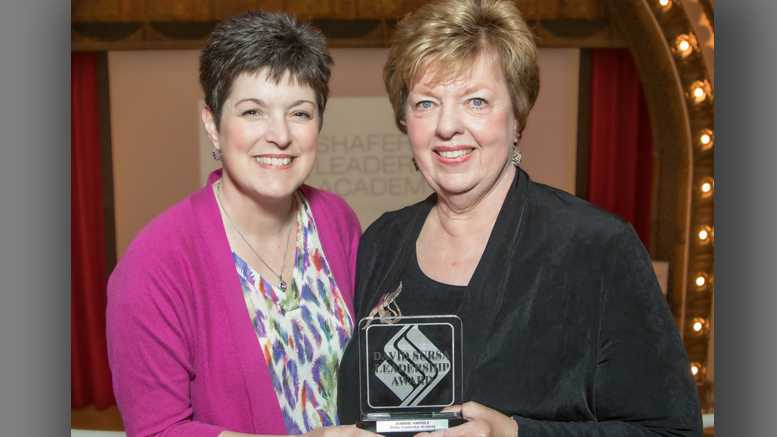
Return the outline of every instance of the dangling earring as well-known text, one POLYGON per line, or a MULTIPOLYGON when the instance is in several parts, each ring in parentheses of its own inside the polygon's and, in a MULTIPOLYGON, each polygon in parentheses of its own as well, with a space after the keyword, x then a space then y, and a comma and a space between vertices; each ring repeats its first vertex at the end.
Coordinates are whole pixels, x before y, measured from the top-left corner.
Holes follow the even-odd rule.
POLYGON ((214 160, 219 161, 222 159, 222 155, 221 151, 215 148, 214 149, 212 152, 212 156, 214 160))
POLYGON ((415 169, 415 171, 419 171, 419 168, 414 157, 412 157, 411 160, 413 165, 415 169))
POLYGON ((521 152, 517 149, 518 142, 516 140, 513 144, 513 153, 511 159, 514 166, 517 167, 519 166, 522 160, 522 156, 521 152))

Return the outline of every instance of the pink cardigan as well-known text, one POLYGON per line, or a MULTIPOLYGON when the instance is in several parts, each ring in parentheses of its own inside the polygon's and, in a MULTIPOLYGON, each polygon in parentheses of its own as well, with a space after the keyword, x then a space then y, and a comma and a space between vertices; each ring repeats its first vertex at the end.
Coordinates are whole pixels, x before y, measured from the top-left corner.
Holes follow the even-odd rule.
MULTIPOLYGON (((157 217, 139 233, 124 254, 110 278, 108 288, 107 325, 108 356, 113 378, 113 389, 128 435, 214 436, 225 430, 261 434, 286 434, 284 422, 264 357, 250 319, 211 184, 221 176, 221 169, 210 174, 207 185, 157 217)), ((326 258, 352 315, 356 255, 361 229, 357 216, 342 198, 334 194, 303 185, 319 234, 326 258)))

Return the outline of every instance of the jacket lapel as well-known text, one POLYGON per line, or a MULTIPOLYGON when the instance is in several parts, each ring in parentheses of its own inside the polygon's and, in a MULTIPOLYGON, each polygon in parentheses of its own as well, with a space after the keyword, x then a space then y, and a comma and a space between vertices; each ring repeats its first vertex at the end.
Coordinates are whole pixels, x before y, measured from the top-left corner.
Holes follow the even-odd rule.
POLYGON ((464 361, 463 366, 465 400, 474 365, 483 345, 488 343, 487 336, 495 321, 495 316, 504 298, 510 271, 511 264, 508 260, 512 259, 516 248, 522 218, 524 214, 528 189, 531 182, 527 174, 519 169, 516 173, 515 179, 505 199, 480 261, 470 281, 467 293, 460 304, 458 314, 462 321, 464 331, 463 336, 464 361))

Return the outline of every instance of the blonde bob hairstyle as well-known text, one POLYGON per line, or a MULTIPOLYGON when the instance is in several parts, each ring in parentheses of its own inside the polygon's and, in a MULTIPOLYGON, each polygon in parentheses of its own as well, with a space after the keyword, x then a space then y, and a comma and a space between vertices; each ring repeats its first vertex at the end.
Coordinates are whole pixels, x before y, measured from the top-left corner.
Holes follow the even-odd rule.
POLYGON ((406 104, 409 91, 430 68, 434 71, 433 84, 464 76, 469 72, 480 55, 491 55, 494 66, 500 68, 510 91, 512 107, 522 131, 529 113, 536 100, 539 90, 539 69, 537 63, 537 50, 533 35, 514 3, 502 0, 443 0, 427 4, 403 18, 398 24, 383 73, 383 77, 395 115, 395 121, 400 131, 407 134, 406 119, 406 104))

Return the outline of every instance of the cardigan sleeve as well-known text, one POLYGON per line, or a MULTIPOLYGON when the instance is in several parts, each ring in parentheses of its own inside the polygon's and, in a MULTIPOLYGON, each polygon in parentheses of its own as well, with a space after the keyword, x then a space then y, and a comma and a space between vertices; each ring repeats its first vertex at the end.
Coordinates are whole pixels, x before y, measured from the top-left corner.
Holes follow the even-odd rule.
POLYGON ((140 240, 126 252, 110 279, 108 289, 107 324, 106 328, 109 360, 113 378, 113 388, 128 436, 218 436, 224 428, 194 421, 190 383, 195 376, 192 361, 191 328, 187 316, 182 279, 171 262, 163 262, 149 238, 144 246, 140 240))
POLYGON ((658 284, 649 256, 631 226, 627 224, 611 240, 604 261, 604 271, 601 295, 601 308, 593 409, 597 421, 583 422, 564 422, 540 421, 522 417, 514 417, 520 428, 520 436, 646 436, 651 435, 702 436, 701 409, 695 382, 691 374, 689 361, 677 328, 658 284))

